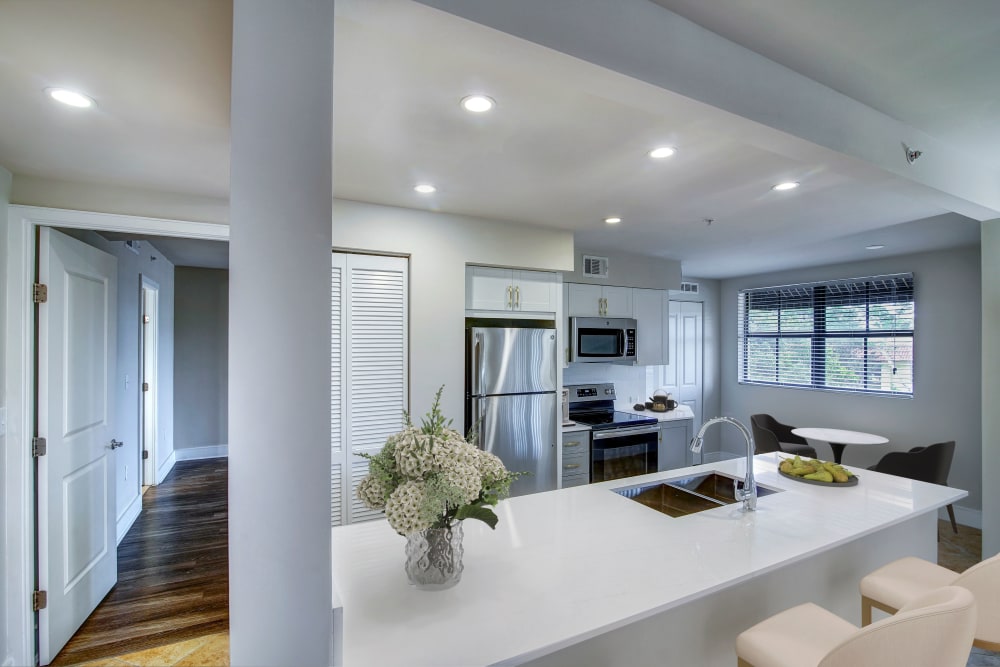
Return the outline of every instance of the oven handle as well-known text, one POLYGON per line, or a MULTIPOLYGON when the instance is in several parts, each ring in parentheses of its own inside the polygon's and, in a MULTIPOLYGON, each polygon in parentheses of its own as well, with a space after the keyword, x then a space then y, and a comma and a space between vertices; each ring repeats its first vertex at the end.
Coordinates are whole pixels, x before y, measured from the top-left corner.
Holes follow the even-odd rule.
POLYGON ((593 432, 593 440, 599 440, 633 435, 652 434, 658 433, 659 425, 656 425, 642 426, 626 428, 609 429, 600 431, 593 432))

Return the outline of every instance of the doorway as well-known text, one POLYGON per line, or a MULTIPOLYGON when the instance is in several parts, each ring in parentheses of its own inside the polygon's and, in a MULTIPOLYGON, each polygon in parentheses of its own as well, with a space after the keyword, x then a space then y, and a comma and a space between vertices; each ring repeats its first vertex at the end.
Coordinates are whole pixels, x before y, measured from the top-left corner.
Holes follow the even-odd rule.
MULTIPOLYGON (((32 453, 32 440, 35 436, 35 381, 33 368, 34 304, 31 298, 35 276, 36 230, 43 227, 95 230, 105 233, 138 234, 184 239, 200 239, 228 243, 228 227, 224 225, 184 222, 41 208, 10 206, 7 254, 7 298, 8 308, 4 378, 7 389, 9 422, 7 437, 7 458, 0 487, 5 508, 6 538, 2 546, 7 585, 0 603, 7 621, 8 636, 11 640, 4 659, 11 664, 34 664, 38 642, 37 628, 41 616, 52 612, 36 588, 36 490, 34 476, 35 460, 32 453), (37 611, 24 601, 39 602, 37 611)), ((130 468, 130 479, 145 478, 145 465, 130 468)), ((129 378, 134 389, 140 376, 136 373, 129 378)), ((163 453, 163 441, 159 439, 152 445, 163 453)), ((140 361, 138 349, 130 359, 140 361)), ((162 376, 153 380, 158 385, 162 383, 162 376)), ((162 425, 162 414, 155 419, 162 425)), ((142 291, 130 292, 138 297, 142 291)), ((162 348, 162 340, 154 344, 162 348)))

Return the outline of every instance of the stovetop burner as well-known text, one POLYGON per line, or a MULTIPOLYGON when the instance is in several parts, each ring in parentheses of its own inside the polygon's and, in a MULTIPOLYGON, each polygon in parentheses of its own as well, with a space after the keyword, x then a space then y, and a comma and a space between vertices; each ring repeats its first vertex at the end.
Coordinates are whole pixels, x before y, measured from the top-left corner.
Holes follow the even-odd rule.
POLYGON ((595 430, 601 430, 615 428, 624 428, 636 426, 658 424, 658 419, 625 412, 612 410, 604 412, 570 413, 571 419, 579 423, 589 425, 595 430))

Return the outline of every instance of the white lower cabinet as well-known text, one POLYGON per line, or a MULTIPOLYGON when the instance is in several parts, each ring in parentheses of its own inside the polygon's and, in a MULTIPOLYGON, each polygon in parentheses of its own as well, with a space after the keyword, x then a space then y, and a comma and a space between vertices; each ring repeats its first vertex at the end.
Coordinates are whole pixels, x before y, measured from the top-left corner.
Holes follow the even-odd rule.
POLYGON ((665 471, 688 466, 693 464, 689 450, 690 442, 693 436, 693 419, 679 419, 660 423, 658 450, 658 471, 665 471))
POLYGON ((588 484, 590 480, 589 468, 590 454, 590 440, 591 434, 589 430, 576 430, 562 433, 562 461, 560 469, 560 489, 588 484))

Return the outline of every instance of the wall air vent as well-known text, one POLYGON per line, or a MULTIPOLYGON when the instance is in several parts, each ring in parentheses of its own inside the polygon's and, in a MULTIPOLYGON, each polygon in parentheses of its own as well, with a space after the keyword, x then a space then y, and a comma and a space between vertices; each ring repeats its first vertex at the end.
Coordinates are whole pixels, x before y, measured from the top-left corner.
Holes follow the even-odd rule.
POLYGON ((608 274, 608 258, 595 256, 583 255, 583 267, 582 272, 585 277, 607 278, 608 274))
POLYGON ((681 282, 681 291, 683 292, 697 294, 699 291, 699 283, 689 282, 681 282))

